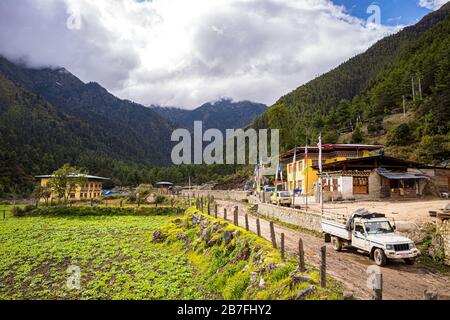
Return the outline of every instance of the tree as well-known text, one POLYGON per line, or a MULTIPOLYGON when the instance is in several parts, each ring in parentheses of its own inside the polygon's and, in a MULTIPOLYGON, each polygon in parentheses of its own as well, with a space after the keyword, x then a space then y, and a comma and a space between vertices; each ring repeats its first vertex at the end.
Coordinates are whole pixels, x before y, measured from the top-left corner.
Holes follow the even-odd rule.
POLYGON ((364 135, 362 131, 359 126, 358 126, 355 131, 354 131, 352 136, 351 143, 358 144, 364 142, 364 135))
POLYGON ((70 166, 69 164, 65 164, 64 166, 54 172, 52 176, 47 185, 51 192, 57 196, 58 200, 64 200, 64 204, 67 204, 71 194, 75 191, 78 186, 81 186, 86 183, 87 179, 87 170, 74 167, 70 166))

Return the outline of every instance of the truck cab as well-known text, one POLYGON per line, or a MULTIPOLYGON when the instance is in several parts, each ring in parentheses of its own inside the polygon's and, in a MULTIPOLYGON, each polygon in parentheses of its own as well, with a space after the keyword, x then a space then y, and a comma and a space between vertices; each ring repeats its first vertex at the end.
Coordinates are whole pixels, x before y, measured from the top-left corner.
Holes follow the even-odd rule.
POLYGON ((326 235, 330 235, 333 246, 336 251, 341 251, 344 246, 350 246, 368 253, 378 266, 385 266, 389 260, 399 260, 403 259, 407 264, 414 264, 416 259, 420 254, 413 241, 395 233, 395 228, 385 216, 380 214, 364 214, 362 215, 354 215, 349 219, 345 225, 337 221, 323 220, 321 225, 326 235))

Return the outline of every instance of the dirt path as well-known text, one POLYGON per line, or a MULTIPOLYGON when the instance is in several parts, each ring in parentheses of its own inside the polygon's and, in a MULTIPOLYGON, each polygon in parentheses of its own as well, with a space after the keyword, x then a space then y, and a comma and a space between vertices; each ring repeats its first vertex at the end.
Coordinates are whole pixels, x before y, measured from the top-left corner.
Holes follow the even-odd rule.
MULTIPOLYGON (((450 299, 450 274, 443 274, 431 268, 419 265, 410 266, 400 263, 391 263, 386 267, 382 269, 383 275, 383 291, 384 299, 391 300, 421 300, 425 290, 430 289, 437 290, 441 299, 450 299)), ((372 294, 366 285, 367 279, 367 268, 374 264, 367 255, 354 251, 343 252, 339 253, 334 251, 330 245, 327 245, 327 266, 328 274, 345 285, 347 290, 354 292, 356 297, 360 299, 370 299, 372 294)), ((298 241, 300 237, 304 240, 305 259, 308 264, 318 267, 320 262, 319 252, 324 243, 323 239, 310 234, 304 233, 275 224, 275 228, 278 242, 283 232, 285 236, 286 250, 292 254, 298 254, 298 241)), ((239 206, 239 225, 244 225, 244 217, 248 207, 243 204, 224 201, 218 201, 219 217, 223 219, 224 207, 228 210, 227 218, 232 222, 234 206, 239 206)), ((260 219, 262 236, 270 241, 269 221, 260 219)), ((256 217, 249 215, 250 230, 256 233, 256 217)))

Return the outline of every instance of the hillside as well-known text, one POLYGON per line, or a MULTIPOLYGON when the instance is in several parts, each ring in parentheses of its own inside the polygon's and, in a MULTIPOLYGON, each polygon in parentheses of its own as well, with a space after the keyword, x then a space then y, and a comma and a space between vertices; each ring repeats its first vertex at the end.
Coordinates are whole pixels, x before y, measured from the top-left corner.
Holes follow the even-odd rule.
POLYGON ((97 83, 84 83, 69 72, 63 68, 59 69, 29 69, 0 58, 0 73, 10 80, 22 86, 31 92, 44 99, 65 113, 78 119, 92 128, 94 135, 89 134, 90 139, 99 140, 109 148, 109 154, 118 159, 160 165, 166 163, 170 155, 170 144, 166 143, 170 138, 173 129, 169 123, 155 112, 143 106, 124 100, 118 99, 97 83))
POLYGON ((235 102, 228 99, 224 99, 211 103, 207 103, 194 110, 187 110, 176 108, 153 107, 153 109, 172 123, 177 126, 191 130, 193 129, 194 121, 202 121, 205 130, 213 128, 220 129, 223 133, 227 129, 236 129, 243 128, 249 124, 258 116, 267 110, 267 106, 247 101, 235 102))
POLYGON ((30 69, 13 63, 0 57, 0 199, 7 194, 18 194, 29 195, 35 186, 34 175, 50 173, 66 163, 87 168, 93 174, 112 178, 113 183, 121 185, 137 185, 141 183, 152 183, 162 180, 168 180, 178 183, 187 183, 189 176, 194 183, 205 183, 236 171, 235 166, 190 166, 170 167, 171 136, 174 126, 156 112, 144 106, 116 98, 95 82, 86 84, 64 69, 30 69))
POLYGON ((420 22, 378 42, 364 53, 353 58, 333 70, 302 86, 283 97, 265 113, 256 119, 253 125, 259 127, 282 128, 282 146, 285 150, 295 145, 315 142, 319 133, 323 133, 325 142, 344 142, 385 141, 389 145, 388 152, 395 155, 404 146, 408 146, 409 152, 401 151, 402 156, 415 160, 437 163, 450 157, 449 137, 450 103, 450 16, 450 3, 423 18, 420 22), (386 125, 385 118, 403 112, 403 97, 405 97, 405 106, 412 116, 393 126, 386 125), (412 86, 413 80, 415 93, 413 99, 412 86), (349 133, 353 132, 350 139, 345 138, 349 133))

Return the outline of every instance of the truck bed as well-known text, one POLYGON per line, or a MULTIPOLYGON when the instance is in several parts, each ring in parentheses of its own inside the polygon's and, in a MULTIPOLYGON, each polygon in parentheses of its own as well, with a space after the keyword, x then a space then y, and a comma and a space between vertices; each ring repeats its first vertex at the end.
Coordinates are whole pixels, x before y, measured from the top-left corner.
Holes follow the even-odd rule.
POLYGON ((324 233, 344 239, 349 241, 352 239, 352 235, 350 231, 347 230, 345 224, 340 223, 336 221, 330 220, 326 220, 326 218, 325 217, 322 221, 322 229, 324 233))

